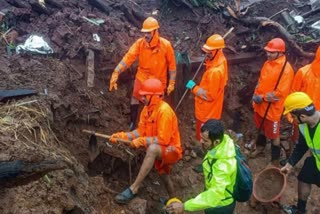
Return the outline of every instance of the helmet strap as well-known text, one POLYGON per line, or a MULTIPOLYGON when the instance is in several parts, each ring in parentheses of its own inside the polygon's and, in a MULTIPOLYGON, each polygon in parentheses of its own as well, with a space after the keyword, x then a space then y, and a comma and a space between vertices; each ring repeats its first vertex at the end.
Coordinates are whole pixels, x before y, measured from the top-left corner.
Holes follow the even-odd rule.
POLYGON ((150 95, 150 99, 148 100, 147 101, 146 106, 149 106, 154 95, 150 95))
POLYGON ((155 35, 155 33, 156 29, 152 31, 151 30, 151 34, 152 36, 150 40, 149 45, 150 45, 155 35))

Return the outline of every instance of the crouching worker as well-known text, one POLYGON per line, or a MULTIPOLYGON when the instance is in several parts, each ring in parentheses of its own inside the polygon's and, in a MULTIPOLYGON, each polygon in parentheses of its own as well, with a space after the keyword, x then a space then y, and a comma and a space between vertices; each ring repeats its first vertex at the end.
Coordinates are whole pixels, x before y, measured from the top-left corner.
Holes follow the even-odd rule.
POLYGON ((188 200, 184 203, 174 202, 166 207, 166 211, 171 214, 181 214, 185 211, 198 211, 203 210, 207 214, 232 214, 235 208, 236 202, 233 198, 232 194, 236 179, 237 169, 237 163, 235 150, 235 146, 232 139, 228 135, 224 134, 224 127, 221 121, 212 119, 210 119, 202 126, 200 131, 201 141, 200 141, 203 147, 207 152, 205 156, 202 164, 204 172, 205 186, 205 190, 192 199, 188 200))
POLYGON ((126 203, 133 199, 137 193, 142 182, 151 170, 154 165, 164 182, 170 197, 174 197, 175 193, 173 188, 173 184, 169 176, 171 169, 171 165, 175 163, 182 158, 182 149, 180 141, 180 136, 178 126, 178 121, 174 111, 172 109, 167 103, 163 101, 164 87, 160 80, 156 79, 149 79, 144 81, 139 92, 145 105, 140 115, 140 119, 137 129, 130 132, 119 132, 112 135, 110 139, 110 142, 116 143, 118 139, 132 140, 131 146, 135 148, 143 147, 146 148, 146 154, 137 177, 132 185, 116 196, 116 201, 119 203, 126 203))

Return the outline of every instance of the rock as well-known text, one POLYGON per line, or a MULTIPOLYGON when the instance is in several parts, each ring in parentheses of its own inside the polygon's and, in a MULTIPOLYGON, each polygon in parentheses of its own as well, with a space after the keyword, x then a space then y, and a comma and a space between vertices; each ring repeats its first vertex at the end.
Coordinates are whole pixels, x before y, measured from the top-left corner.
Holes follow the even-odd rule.
POLYGON ((184 161, 190 162, 189 161, 191 160, 191 156, 187 155, 186 155, 183 157, 184 161))
POLYGON ((146 200, 136 197, 137 198, 135 198, 130 202, 128 206, 130 211, 131 210, 133 213, 140 214, 146 214, 147 202, 146 200))
POLYGON ((197 156, 196 152, 193 150, 191 150, 190 154, 192 158, 196 158, 197 156))
POLYGON ((128 34, 130 37, 135 37, 135 35, 134 31, 130 30, 128 34))

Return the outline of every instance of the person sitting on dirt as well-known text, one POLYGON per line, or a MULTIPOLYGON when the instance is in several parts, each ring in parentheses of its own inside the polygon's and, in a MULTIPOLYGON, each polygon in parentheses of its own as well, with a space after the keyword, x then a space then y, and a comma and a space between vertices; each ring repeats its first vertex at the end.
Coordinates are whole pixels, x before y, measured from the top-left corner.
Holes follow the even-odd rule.
POLYGON ((252 142, 251 148, 257 146, 256 150, 253 150, 250 155, 253 159, 257 155, 262 152, 266 145, 268 139, 272 141, 271 148, 271 163, 275 166, 279 167, 280 155, 281 151, 280 144, 280 121, 282 114, 284 100, 289 93, 294 75, 294 72, 284 53, 286 52, 285 42, 279 38, 274 38, 268 42, 268 43, 264 48, 267 54, 268 59, 264 64, 261 70, 259 79, 252 98, 254 113, 254 122, 260 133, 258 133, 257 142, 252 142))
POLYGON ((305 159, 304 164, 298 176, 298 199, 297 206, 285 206, 284 209, 287 213, 294 214, 299 213, 301 214, 306 213, 306 206, 308 198, 311 192, 311 185, 314 184, 320 187, 320 116, 320 112, 316 111, 314 103, 306 93, 302 92, 294 92, 287 97, 284 104, 285 109, 284 114, 291 113, 293 118, 299 125, 299 140, 288 160, 288 163, 280 170, 288 175, 291 170, 299 161, 310 148, 312 155, 305 159))
POLYGON ((133 44, 117 66, 111 76, 109 91, 113 89, 117 90, 117 81, 120 74, 129 68, 136 59, 139 58, 139 62, 135 79, 130 109, 130 130, 133 130, 136 126, 136 121, 138 116, 139 100, 141 103, 141 96, 139 95, 139 91, 143 82, 150 78, 156 78, 160 80, 165 88, 167 85, 167 77, 169 72, 169 83, 166 91, 168 96, 174 89, 176 74, 176 62, 173 47, 169 41, 159 36, 159 24, 157 20, 149 16, 143 23, 141 31, 144 35, 144 37, 139 39, 133 44))
POLYGON ((143 147, 146 148, 146 154, 136 179, 132 185, 116 196, 116 201, 120 203, 127 203, 136 195, 142 182, 154 165, 164 182, 170 197, 174 197, 176 193, 174 191, 173 184, 169 176, 172 165, 182 158, 182 149, 180 139, 180 135, 178 127, 178 121, 174 111, 163 99, 164 91, 163 85, 161 81, 157 79, 147 79, 141 86, 139 93, 142 96, 142 100, 145 105, 140 115, 140 120, 136 130, 129 132, 119 132, 112 135, 110 141, 114 143, 119 139, 132 140, 131 146, 135 148, 143 147))
POLYGON ((199 142, 201 138, 200 135, 200 129, 203 123, 209 119, 215 119, 219 120, 221 117, 223 105, 224 95, 224 91, 228 78, 228 72, 227 61, 224 55, 222 50, 225 46, 224 38, 216 33, 208 38, 202 49, 206 54, 205 65, 206 63, 206 70, 203 75, 199 85, 197 85, 193 80, 189 80, 186 85, 186 88, 190 89, 195 96, 195 106, 196 128, 196 137, 199 142))
MULTIPOLYGON (((319 46, 316 52, 316 54, 315 58, 311 64, 308 64, 299 69, 296 73, 292 84, 291 91, 292 92, 297 92, 299 91, 304 92, 309 95, 311 99, 312 99, 315 106, 316 110, 320 110, 320 55, 320 46, 319 46)), ((294 123, 293 122, 292 141, 292 142, 296 142, 298 139, 298 124, 294 123)), ((290 152, 292 149, 292 144, 288 144, 290 145, 290 152)), ((290 117, 289 120, 291 120, 290 117)))
POLYGON ((201 138, 201 143, 203 147, 207 152, 202 163, 204 171, 205 187, 205 191, 201 192, 198 196, 183 203, 173 202, 166 207, 166 211, 171 214, 181 214, 185 211, 197 211, 204 210, 205 214, 214 213, 216 214, 221 213, 233 213, 237 202, 233 198, 233 188, 236 181, 237 165, 236 155, 234 142, 228 135, 224 134, 224 127, 221 121, 219 120, 210 119, 202 125, 200 134, 201 138))

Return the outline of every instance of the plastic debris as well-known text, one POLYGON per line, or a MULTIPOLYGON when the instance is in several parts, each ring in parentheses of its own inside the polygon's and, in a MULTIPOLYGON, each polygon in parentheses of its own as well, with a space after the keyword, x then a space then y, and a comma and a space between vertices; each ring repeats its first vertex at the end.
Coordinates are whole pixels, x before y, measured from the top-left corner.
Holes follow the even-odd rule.
POLYGON ((31 35, 25 42, 23 45, 18 45, 16 48, 16 52, 18 53, 29 52, 43 54, 51 54, 54 52, 52 48, 47 44, 42 37, 35 35, 31 35))
POLYGON ((102 19, 96 19, 92 18, 90 19, 84 16, 82 16, 83 19, 95 25, 100 26, 101 23, 102 25, 105 21, 102 19))
POLYGON ((310 26, 315 29, 320 30, 320 20, 317 21, 310 26))
POLYGON ((93 39, 98 42, 102 41, 101 40, 98 34, 93 34, 93 39))

